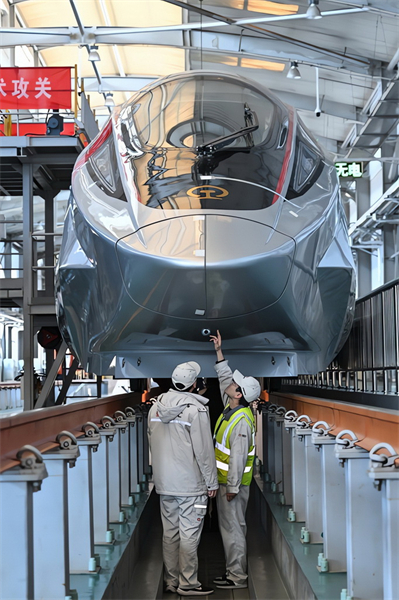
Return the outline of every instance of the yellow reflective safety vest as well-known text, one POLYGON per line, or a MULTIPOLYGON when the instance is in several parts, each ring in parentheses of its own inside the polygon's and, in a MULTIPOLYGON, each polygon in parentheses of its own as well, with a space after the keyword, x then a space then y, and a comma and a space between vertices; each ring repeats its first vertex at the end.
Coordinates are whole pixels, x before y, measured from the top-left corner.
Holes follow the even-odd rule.
POLYGON ((246 419, 250 428, 252 438, 249 450, 246 464, 241 482, 242 485, 250 485, 252 478, 255 453, 255 423, 252 411, 249 407, 242 407, 233 414, 229 420, 223 420, 223 412, 216 423, 214 436, 215 446, 215 454, 218 478, 218 482, 222 484, 226 484, 228 475, 229 463, 229 459, 231 450, 230 445, 230 437, 234 427, 242 419, 246 419))

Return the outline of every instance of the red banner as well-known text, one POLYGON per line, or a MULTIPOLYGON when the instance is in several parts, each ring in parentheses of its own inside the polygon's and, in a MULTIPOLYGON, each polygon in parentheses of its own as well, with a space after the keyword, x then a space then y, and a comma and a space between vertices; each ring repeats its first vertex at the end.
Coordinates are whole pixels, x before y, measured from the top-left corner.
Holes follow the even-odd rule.
MULTIPOLYGON (((13 136, 26 136, 24 135, 31 136, 46 135, 46 131, 47 127, 46 123, 20 123, 19 126, 15 123, 12 123, 12 127, 11 134, 13 136)), ((64 128, 60 135, 74 136, 75 132, 75 127, 74 123, 64 123, 64 128)), ((4 133, 4 125, 0 123, 0 132, 4 133)), ((0 141, 2 136, 0 134, 0 141)), ((1 140, 0 145, 1 147, 1 140)))
POLYGON ((71 109, 71 67, 27 67, 25 68, 0 68, 0 108, 4 110, 23 109, 71 109))

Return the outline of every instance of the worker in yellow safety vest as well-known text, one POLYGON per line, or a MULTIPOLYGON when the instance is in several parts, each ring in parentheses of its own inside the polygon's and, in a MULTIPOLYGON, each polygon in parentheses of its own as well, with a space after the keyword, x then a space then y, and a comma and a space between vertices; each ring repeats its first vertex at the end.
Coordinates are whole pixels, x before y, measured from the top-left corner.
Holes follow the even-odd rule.
POLYGON ((249 488, 252 478, 255 453, 255 421, 249 403, 257 399, 261 390, 259 382, 253 377, 245 377, 237 370, 233 373, 223 355, 221 348, 222 342, 220 332, 209 337, 216 349, 217 361, 215 367, 218 376, 221 394, 225 407, 216 424, 214 433, 215 453, 219 487, 217 502, 219 527, 223 543, 226 562, 226 570, 225 574, 212 580, 217 587, 226 589, 247 588, 246 528, 245 515, 249 497, 249 488))

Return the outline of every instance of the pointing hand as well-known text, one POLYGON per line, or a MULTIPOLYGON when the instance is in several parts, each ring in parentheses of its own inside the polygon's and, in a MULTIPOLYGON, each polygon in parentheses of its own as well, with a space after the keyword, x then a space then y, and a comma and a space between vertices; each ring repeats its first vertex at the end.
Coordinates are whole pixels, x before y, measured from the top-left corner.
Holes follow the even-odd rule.
POLYGON ((211 335, 210 337, 210 341, 214 343, 214 345, 215 351, 219 351, 221 349, 222 341, 221 336, 219 330, 217 330, 217 335, 211 335))

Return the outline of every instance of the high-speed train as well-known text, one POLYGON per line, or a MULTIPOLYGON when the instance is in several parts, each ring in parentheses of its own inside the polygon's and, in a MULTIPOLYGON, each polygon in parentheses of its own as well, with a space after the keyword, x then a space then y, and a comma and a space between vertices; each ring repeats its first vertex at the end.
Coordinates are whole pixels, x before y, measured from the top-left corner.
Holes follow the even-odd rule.
POLYGON ((336 171, 296 113, 265 88, 252 81, 219 72, 192 71, 156 80, 114 111, 101 132, 81 154, 75 165, 56 277, 57 315, 62 334, 86 371, 123 377, 168 377, 178 361, 198 360, 206 377, 214 375, 214 351, 208 335, 220 329, 224 351, 233 366, 255 376, 291 376, 316 373, 327 366, 343 344, 352 325, 355 287, 354 265, 346 234, 346 221, 341 203, 336 171))

